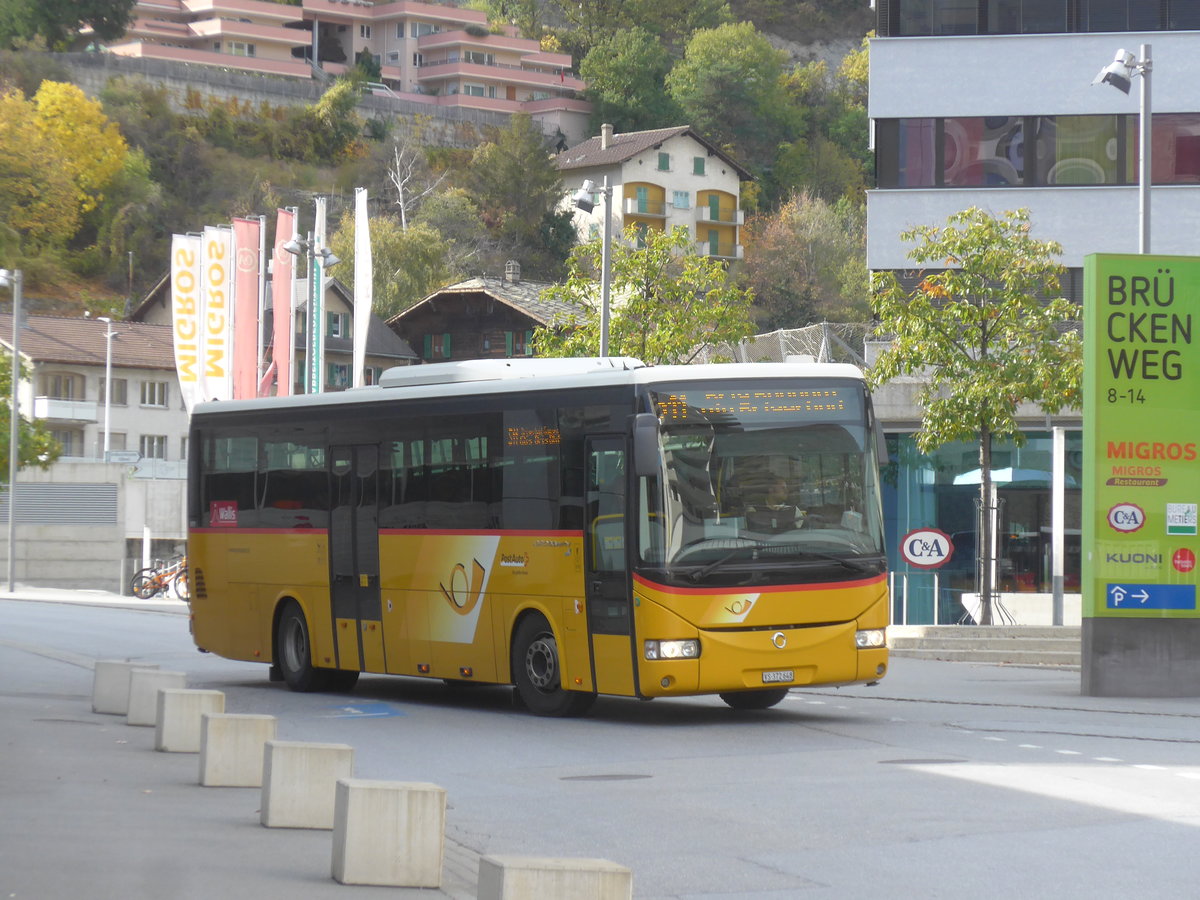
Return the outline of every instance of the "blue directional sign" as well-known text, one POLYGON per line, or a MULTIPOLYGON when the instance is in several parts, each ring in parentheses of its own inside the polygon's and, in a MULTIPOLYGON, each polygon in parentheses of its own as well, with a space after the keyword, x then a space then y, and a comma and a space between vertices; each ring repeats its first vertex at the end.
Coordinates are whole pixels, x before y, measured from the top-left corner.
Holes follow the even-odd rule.
POLYGON ((1106 587, 1106 605, 1108 609, 1133 610, 1196 610, 1196 587, 1192 585, 1178 585, 1110 583, 1106 587))

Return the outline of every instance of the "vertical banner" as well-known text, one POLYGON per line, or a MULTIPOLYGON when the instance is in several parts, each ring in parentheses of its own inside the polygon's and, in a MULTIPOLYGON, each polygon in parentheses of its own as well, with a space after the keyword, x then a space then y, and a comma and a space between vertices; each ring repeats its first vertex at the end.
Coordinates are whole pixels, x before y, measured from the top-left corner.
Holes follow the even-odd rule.
POLYGON ((289 209, 278 209, 274 247, 271 289, 273 318, 272 356, 277 385, 276 394, 280 396, 291 396, 293 389, 293 357, 295 268, 293 255, 282 248, 284 244, 296 237, 296 213, 289 209))
POLYGON ((356 193, 355 226, 353 341, 353 387, 360 387, 364 385, 365 354, 373 299, 373 268, 368 219, 368 193, 366 188, 357 188, 356 193))
POLYGON ((204 229, 201 257, 202 283, 202 302, 200 307, 203 320, 201 354, 202 362, 202 400, 229 400, 233 397, 232 358, 233 316, 231 297, 233 278, 233 234, 231 228, 209 226, 204 229))
POLYGON ((259 352, 259 287, 261 222, 257 219, 234 218, 233 225, 235 269, 233 285, 233 319, 234 323, 233 344, 233 399, 249 399, 257 397, 259 352))
POLYGON ((1200 549, 1197 515, 1200 493, 1200 338, 1195 326, 1200 308, 1200 257, 1098 254, 1085 257, 1086 299, 1085 311, 1084 438, 1085 470, 1083 535, 1084 617, 1125 618, 1199 618, 1196 557, 1200 549))
POLYGON ((201 398, 201 363, 200 356, 202 319, 200 315, 200 273, 201 239, 199 235, 174 234, 172 238, 171 257, 171 300, 173 345, 177 375, 185 408, 190 415, 193 405, 201 398))
POLYGON ((326 200, 319 196, 315 201, 315 216, 310 274, 306 364, 307 369, 306 386, 307 393, 319 393, 324 391, 324 335, 325 331, 324 312, 325 279, 323 261, 319 251, 325 246, 326 234, 326 200))

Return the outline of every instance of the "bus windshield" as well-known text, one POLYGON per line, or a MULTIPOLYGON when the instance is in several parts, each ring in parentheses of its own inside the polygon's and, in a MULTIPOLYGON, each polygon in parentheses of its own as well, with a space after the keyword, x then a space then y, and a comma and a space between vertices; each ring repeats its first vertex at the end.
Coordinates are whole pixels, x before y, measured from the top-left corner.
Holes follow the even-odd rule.
POLYGON ((868 419, 866 391, 860 382, 840 380, 817 384, 807 380, 739 383, 735 391, 709 384, 659 388, 651 398, 660 421, 661 476, 642 480, 639 546, 641 563, 673 584, 778 584, 859 579, 885 572, 874 439, 868 419))

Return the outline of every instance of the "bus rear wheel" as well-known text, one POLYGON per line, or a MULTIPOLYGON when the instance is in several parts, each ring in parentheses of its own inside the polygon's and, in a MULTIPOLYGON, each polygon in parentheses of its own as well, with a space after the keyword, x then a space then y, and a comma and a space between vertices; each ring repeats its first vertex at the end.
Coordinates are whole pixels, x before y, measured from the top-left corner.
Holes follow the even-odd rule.
POLYGON ((590 708, 595 699, 595 693, 564 690, 561 685, 562 677, 561 665, 556 642, 552 629, 541 615, 530 615, 521 621, 515 633, 512 645, 512 672, 518 695, 528 710, 538 716, 565 717, 582 715, 590 708))
POLYGON ((299 692, 348 691, 354 687, 359 677, 359 671, 322 668, 312 666, 310 634, 303 612, 296 602, 290 600, 282 610, 277 625, 275 645, 275 660, 284 681, 291 690, 299 692))
POLYGON ((719 693, 720 698, 731 708, 737 710, 761 710, 773 707, 781 702, 788 694, 788 688, 776 688, 774 689, 766 689, 719 693))

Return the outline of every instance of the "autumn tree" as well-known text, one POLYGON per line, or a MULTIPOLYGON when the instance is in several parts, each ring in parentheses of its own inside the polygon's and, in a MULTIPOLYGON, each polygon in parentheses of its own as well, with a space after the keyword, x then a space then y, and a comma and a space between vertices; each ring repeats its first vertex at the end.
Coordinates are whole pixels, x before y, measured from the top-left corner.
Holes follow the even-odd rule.
POLYGON ((991 551, 993 540, 992 440, 996 437, 1009 438, 1019 447, 1025 440, 1017 417, 1020 404, 1035 404, 1048 415, 1081 403, 1082 346, 1074 325, 1080 312, 1073 302, 1057 296, 1063 267, 1056 258, 1063 251, 1058 243, 1033 239, 1027 210, 1009 211, 998 217, 973 207, 950 216, 946 227, 922 226, 903 233, 903 240, 917 244, 908 256, 920 268, 932 263, 915 288, 906 291, 893 273, 878 274, 872 291, 880 332, 890 336, 890 343, 870 370, 869 377, 876 386, 904 374, 917 374, 925 381, 916 403, 924 416, 915 437, 919 451, 927 453, 948 442, 974 440, 979 448, 981 516, 977 560, 981 602, 981 624, 993 623, 993 581, 991 551))
POLYGON ((104 189, 123 168, 128 147, 117 125, 107 118, 100 103, 89 98, 76 85, 48 81, 43 83, 33 99, 36 123, 40 131, 60 149, 57 157, 76 186, 76 203, 81 213, 88 213, 102 199, 104 189))
MULTIPOLYGON (((609 355, 631 356, 652 364, 688 362, 702 346, 737 342, 752 332, 750 315, 751 293, 732 284, 720 262, 698 254, 686 228, 678 227, 669 232, 651 230, 641 234, 631 225, 621 239, 613 242, 610 264, 611 280, 609 355)), ((567 280, 544 291, 543 298, 567 304, 574 312, 534 332, 533 345, 539 356, 598 356, 601 321, 601 301, 598 277, 603 249, 599 240, 579 246, 569 259, 567 280)))
MULTIPOLYGON (((384 320, 406 309, 438 288, 455 280, 455 273, 450 264, 447 243, 436 230, 425 224, 414 223, 405 228, 392 216, 369 217, 369 226, 372 262, 372 311, 384 320)), ((354 284, 355 254, 355 218, 353 210, 346 210, 330 240, 330 248, 342 260, 337 277, 346 284, 354 284)))
POLYGON ((755 316, 760 331, 800 327, 822 321, 847 322, 866 320, 871 312, 865 254, 865 214, 863 208, 844 199, 832 204, 806 193, 793 194, 776 212, 750 217, 743 234, 745 256, 740 278, 755 294, 755 316))

